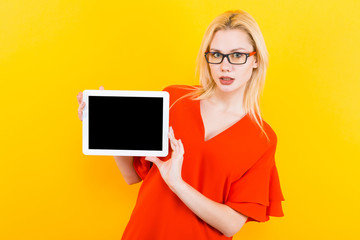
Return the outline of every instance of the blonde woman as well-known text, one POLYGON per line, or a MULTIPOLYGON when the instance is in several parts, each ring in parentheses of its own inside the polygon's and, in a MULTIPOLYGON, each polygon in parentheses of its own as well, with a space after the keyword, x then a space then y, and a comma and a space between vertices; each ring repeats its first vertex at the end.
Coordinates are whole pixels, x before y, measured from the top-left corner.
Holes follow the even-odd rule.
MULTIPOLYGON (((151 157, 135 157, 115 156, 116 163, 127 183, 132 184, 142 181, 136 204, 122 239, 229 239, 240 230, 245 223, 251 221, 264 222, 269 220, 269 216, 283 216, 281 203, 284 199, 281 190, 274 157, 277 143, 277 136, 270 126, 261 118, 259 106, 259 97, 264 85, 268 59, 268 54, 262 34, 255 20, 247 12, 236 10, 223 13, 211 22, 203 38, 197 60, 197 73, 200 80, 200 86, 171 85, 162 90, 170 93, 170 126, 169 137, 171 150, 168 156, 163 158, 151 157)), ((81 102, 82 93, 78 93, 80 119, 85 104, 81 102)))

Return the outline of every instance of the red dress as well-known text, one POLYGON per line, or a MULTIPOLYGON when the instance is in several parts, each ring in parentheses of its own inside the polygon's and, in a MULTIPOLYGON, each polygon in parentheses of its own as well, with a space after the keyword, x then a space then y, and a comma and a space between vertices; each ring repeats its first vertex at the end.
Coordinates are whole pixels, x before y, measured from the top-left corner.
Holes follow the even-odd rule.
MULTIPOLYGON (((204 127, 200 111, 200 101, 183 98, 176 102, 170 110, 169 120, 175 134, 175 139, 181 139, 185 150, 182 171, 182 179, 208 198, 214 201, 225 204, 248 217, 247 221, 254 221, 263 222, 269 220, 269 216, 283 217, 281 202, 284 198, 281 191, 278 174, 274 158, 277 141, 276 134, 265 121, 264 128, 270 139, 269 143, 256 123, 252 121, 249 113, 233 125, 209 140, 204 141, 204 127)), ((140 240, 169 239, 174 240, 195 239, 199 240, 212 239, 229 239, 216 229, 207 224, 195 214, 171 191, 162 178, 156 166, 140 157, 134 157, 134 167, 138 174, 143 180, 133 212, 123 235, 122 239, 140 240)), ((177 99, 191 90, 183 90, 180 85, 173 85, 163 89, 170 93, 170 105, 177 99)), ((169 156, 161 158, 164 162, 171 157, 171 150, 169 156)))

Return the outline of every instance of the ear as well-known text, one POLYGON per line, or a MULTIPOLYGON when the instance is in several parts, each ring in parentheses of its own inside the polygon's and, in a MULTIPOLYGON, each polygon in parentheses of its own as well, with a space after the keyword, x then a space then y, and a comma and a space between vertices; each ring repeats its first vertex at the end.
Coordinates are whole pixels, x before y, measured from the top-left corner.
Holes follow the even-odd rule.
POLYGON ((255 61, 253 63, 253 68, 257 68, 258 66, 258 62, 256 58, 255 61))

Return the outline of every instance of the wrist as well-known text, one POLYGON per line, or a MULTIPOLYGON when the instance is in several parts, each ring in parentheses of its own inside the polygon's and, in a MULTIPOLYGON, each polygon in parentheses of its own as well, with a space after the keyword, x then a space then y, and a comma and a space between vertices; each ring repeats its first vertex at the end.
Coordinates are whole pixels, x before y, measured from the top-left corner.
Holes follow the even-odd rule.
POLYGON ((169 184, 169 188, 176 194, 177 194, 181 191, 183 190, 186 185, 186 184, 183 180, 182 178, 177 181, 173 183, 169 184))

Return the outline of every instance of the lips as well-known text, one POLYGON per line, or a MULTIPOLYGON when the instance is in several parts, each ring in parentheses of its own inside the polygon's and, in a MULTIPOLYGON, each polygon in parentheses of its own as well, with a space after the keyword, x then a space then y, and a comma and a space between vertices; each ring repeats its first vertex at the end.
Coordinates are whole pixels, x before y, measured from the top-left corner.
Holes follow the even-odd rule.
POLYGON ((229 81, 234 80, 234 78, 227 76, 221 76, 220 79, 225 81, 229 81))
POLYGON ((220 77, 220 83, 223 85, 231 85, 234 81, 236 79, 227 76, 224 76, 220 77))

